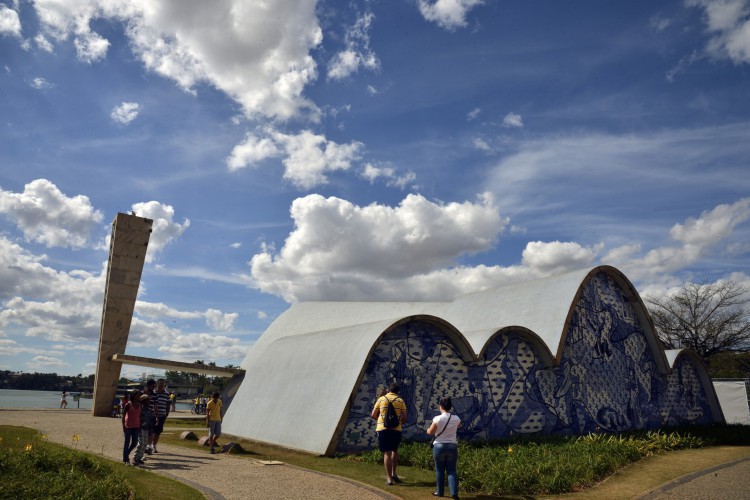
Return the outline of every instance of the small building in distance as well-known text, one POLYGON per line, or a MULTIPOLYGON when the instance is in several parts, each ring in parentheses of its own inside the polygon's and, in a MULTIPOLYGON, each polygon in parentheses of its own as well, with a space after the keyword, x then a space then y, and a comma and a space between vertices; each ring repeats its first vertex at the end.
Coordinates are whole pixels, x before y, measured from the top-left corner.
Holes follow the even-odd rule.
POLYGON ((466 440, 487 440, 520 435, 564 435, 649 429, 678 424, 705 424, 725 421, 712 384, 701 359, 690 350, 665 351, 656 336, 648 311, 630 281, 617 268, 602 266, 476 292, 448 302, 308 302, 293 305, 272 323, 240 365, 247 372, 226 414, 223 425, 225 433, 320 454, 376 448, 375 422, 369 417, 379 389, 397 381, 408 408, 408 421, 404 427, 405 439, 427 439, 424 430, 437 412, 439 398, 450 396, 463 423, 458 438, 466 440))

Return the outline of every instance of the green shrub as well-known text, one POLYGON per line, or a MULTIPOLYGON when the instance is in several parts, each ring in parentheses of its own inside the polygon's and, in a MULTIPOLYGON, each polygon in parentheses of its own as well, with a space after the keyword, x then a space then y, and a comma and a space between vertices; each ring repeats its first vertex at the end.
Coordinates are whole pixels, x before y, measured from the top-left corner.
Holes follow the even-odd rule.
POLYGON ((53 498, 60 499, 128 499, 132 494, 124 477, 113 469, 106 461, 95 459, 84 453, 49 444, 37 438, 30 439, 6 435, 0 443, 0 477, 6 478, 4 493, 6 498, 23 499, 53 498))
MULTIPOLYGON (((459 442, 459 461, 458 468, 462 490, 481 495, 537 495, 566 493, 592 485, 627 464, 645 457, 663 452, 721 444, 750 444, 750 427, 740 426, 715 425, 700 427, 695 426, 618 434, 594 433, 583 436, 523 438, 478 444, 459 442)), ((405 442, 399 449, 399 464, 433 470, 432 450, 426 443, 405 442)), ((347 455, 341 458, 372 463, 382 463, 382 455, 377 449, 357 455, 347 455)))

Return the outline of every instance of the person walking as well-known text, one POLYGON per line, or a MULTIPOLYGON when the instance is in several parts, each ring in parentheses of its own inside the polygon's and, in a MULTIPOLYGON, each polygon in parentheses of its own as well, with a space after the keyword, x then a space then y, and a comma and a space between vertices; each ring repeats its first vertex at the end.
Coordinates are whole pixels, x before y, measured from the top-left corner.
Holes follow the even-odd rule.
POLYGON ((220 394, 219 392, 214 392, 211 398, 206 405, 206 424, 209 430, 210 453, 215 454, 215 447, 217 438, 221 436, 222 410, 222 402, 219 398, 220 394))
POLYGON ((141 393, 137 390, 133 390, 130 394, 129 401, 125 403, 122 413, 122 422, 124 435, 123 456, 123 464, 130 465, 129 455, 136 446, 139 440, 140 432, 141 407, 139 399, 141 393))
POLYGON ((165 379, 158 379, 156 383, 156 389, 153 396, 153 401, 155 417, 155 421, 152 438, 151 439, 151 449, 153 453, 158 453, 157 446, 160 436, 163 431, 164 424, 170 412, 171 407, 170 396, 165 389, 165 379))
POLYGON ((398 456, 398 450, 402 437, 402 427, 407 419, 407 409, 404 400, 398 396, 400 388, 396 382, 389 386, 388 392, 377 400, 371 414, 372 418, 377 420, 376 430, 378 437, 378 446, 384 457, 384 466, 386 473, 388 486, 401 481, 397 474, 398 456), (387 415, 391 405, 397 417, 397 425, 387 423, 387 415))
POLYGON ((60 403, 60 408, 67 408, 68 403, 67 402, 67 395, 66 391, 63 391, 61 396, 60 403))
POLYGON ((442 497, 444 493, 445 476, 447 472, 450 493, 453 499, 458 500, 458 481, 456 468, 458 459, 457 431, 461 422, 459 417, 452 413, 452 400, 448 397, 440 400, 439 405, 440 415, 436 416, 427 430, 427 434, 433 435, 433 456, 435 468, 437 489, 432 495, 442 497))
POLYGON ((150 440, 153 433, 154 419, 154 414, 152 398, 155 381, 151 378, 147 383, 145 389, 140 397, 141 407, 140 435, 136 449, 133 463, 136 465, 142 465, 144 462, 144 454, 151 454, 150 440))

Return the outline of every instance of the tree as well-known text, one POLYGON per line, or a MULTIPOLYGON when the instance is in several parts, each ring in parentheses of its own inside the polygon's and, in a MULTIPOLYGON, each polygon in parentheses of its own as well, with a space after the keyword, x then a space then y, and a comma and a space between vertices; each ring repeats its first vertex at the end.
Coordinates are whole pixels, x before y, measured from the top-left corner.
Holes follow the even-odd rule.
POLYGON ((713 284, 684 283, 678 293, 671 297, 661 298, 645 298, 658 335, 665 346, 672 349, 686 347, 693 348, 704 360, 722 351, 747 351, 750 346, 750 317, 745 306, 750 302, 750 289, 735 281, 726 281, 713 284))

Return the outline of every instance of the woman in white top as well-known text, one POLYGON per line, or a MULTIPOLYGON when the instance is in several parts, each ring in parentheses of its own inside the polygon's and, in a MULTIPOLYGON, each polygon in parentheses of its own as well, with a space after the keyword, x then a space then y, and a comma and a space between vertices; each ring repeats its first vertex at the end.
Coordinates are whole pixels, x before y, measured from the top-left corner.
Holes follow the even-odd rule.
POLYGON ((433 455, 436 473, 437 491, 433 495, 442 497, 444 493, 444 480, 447 471, 449 489, 453 499, 458 499, 458 482, 456 468, 458 456, 457 435, 457 430, 460 425, 460 418, 456 415, 451 413, 452 407, 452 400, 448 397, 440 400, 439 407, 441 414, 433 419, 431 424, 426 433, 434 436, 433 441, 433 455))

